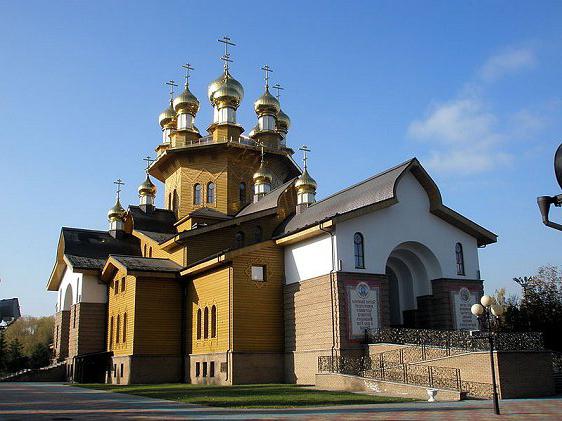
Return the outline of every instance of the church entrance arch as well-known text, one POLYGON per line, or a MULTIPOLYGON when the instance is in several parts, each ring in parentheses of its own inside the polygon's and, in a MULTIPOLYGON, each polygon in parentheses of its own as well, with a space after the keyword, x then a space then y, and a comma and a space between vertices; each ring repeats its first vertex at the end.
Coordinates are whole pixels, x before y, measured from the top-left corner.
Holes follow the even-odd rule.
POLYGON ((387 259, 386 272, 389 288, 390 320, 390 326, 414 327, 415 313, 418 307, 418 297, 432 294, 431 279, 442 278, 442 272, 440 264, 433 252, 426 246, 418 242, 404 242, 394 248, 387 259))
POLYGON ((62 310, 65 311, 70 310, 72 306, 73 298, 73 292, 72 285, 69 283, 66 288, 64 293, 64 297, 62 303, 62 310))

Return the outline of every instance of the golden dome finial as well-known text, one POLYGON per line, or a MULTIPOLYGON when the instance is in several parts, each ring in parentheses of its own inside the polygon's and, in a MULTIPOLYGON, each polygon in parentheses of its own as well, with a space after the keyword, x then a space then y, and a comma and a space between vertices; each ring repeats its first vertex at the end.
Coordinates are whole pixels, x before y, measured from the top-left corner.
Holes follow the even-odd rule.
POLYGON ((305 144, 299 150, 303 151, 303 173, 300 175, 295 183, 295 187, 299 194, 306 193, 311 193, 313 196, 317 187, 316 181, 312 178, 308 172, 307 165, 307 159, 308 161, 307 153, 311 151, 305 144))
POLYGON ((233 62, 230 58, 230 55, 228 51, 228 47, 231 46, 236 46, 236 44, 232 42, 230 37, 226 35, 225 35, 220 39, 217 41, 220 42, 224 44, 224 55, 219 58, 223 61, 224 65, 224 71, 225 75, 227 73, 229 69, 229 63, 233 62))
POLYGON ((261 149, 261 157, 260 166, 256 172, 253 176, 254 184, 270 184, 273 177, 270 171, 267 169, 264 157, 265 155, 263 142, 255 142, 261 149))
MULTIPOLYGON (((284 113, 281 107, 277 114, 276 118, 277 116, 276 122, 277 130, 286 134, 291 125, 291 121, 288 115, 284 113)), ((285 89, 278 83, 273 86, 273 89, 277 90, 276 97, 279 102, 280 100, 280 91, 285 89)))
POLYGON ((165 110, 160 113, 159 118, 159 123, 162 128, 164 128, 169 125, 170 125, 175 121, 176 115, 175 111, 173 107, 173 103, 174 87, 179 86, 172 80, 164 83, 170 87, 170 104, 165 110))
POLYGON ((264 70, 265 76, 265 90, 263 94, 255 101, 254 106, 255 111, 259 118, 260 117, 266 115, 271 115, 276 116, 280 109, 280 105, 278 100, 269 92, 269 73, 273 71, 267 64, 260 69, 264 70))
POLYGON ((185 88, 183 92, 173 100, 173 107, 176 113, 179 114, 186 113, 191 114, 194 118, 199 110, 200 105, 199 101, 192 93, 189 89, 189 84, 190 72, 195 69, 189 63, 180 66, 185 69, 185 88))
POLYGON ((116 202, 114 206, 109 210, 107 215, 110 222, 119 220, 122 221, 124 217, 126 212, 123 208, 120 203, 120 198, 121 186, 125 184, 120 178, 113 182, 118 186, 116 193, 116 202))

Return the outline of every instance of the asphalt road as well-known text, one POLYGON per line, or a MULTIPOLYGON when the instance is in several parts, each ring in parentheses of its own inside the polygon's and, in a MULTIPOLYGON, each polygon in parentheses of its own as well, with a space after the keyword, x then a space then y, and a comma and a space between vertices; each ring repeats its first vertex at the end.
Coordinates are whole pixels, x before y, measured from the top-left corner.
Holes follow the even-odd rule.
MULTIPOLYGON (((216 419, 272 419, 293 418, 314 420, 318 419, 350 419, 435 420, 446 419, 473 420, 477 417, 494 418, 491 401, 473 401, 429 403, 425 402, 313 408, 236 410, 215 408, 198 405, 181 404, 175 402, 80 388, 57 383, 0 383, 0 420, 45 419, 51 420, 104 419, 216 419)), ((534 399, 501 401, 502 419, 562 419, 562 397, 546 399, 534 399)))

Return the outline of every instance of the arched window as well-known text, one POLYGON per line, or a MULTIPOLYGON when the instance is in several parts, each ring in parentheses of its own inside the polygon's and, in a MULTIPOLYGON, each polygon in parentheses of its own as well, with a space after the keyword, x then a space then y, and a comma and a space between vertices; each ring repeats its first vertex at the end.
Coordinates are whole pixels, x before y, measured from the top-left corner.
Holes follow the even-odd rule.
POLYGON ((193 188, 193 203, 197 205, 198 205, 202 203, 201 190, 201 185, 199 184, 195 184, 193 188))
POLYGON ((247 197, 246 188, 246 184, 245 182, 241 182, 239 186, 239 196, 240 206, 245 205, 246 201, 246 195, 247 197))
POLYGON ((123 320, 123 338, 122 342, 125 344, 126 343, 127 329, 127 313, 124 313, 123 320))
POLYGON ((215 193, 216 187, 214 183, 213 182, 209 182, 207 185, 206 202, 210 204, 214 203, 215 201, 215 193))
POLYGON ((117 316, 116 333, 116 343, 119 343, 120 339, 120 315, 117 316))
POLYGON ((171 210, 172 210, 172 193, 169 193, 168 198, 168 209, 171 210))
POLYGON ((364 239, 361 233, 358 232, 354 234, 354 248, 355 264, 355 268, 363 269, 365 268, 364 259, 364 239))
POLYGON ((463 252, 462 243, 458 242, 455 247, 456 258, 457 272, 458 275, 465 275, 464 257, 463 252))
POLYGON ((197 338, 198 340, 201 339, 202 333, 201 335, 202 319, 201 309, 198 309, 197 312, 197 328, 196 326, 197 334, 197 338))
POLYGON ((144 251, 143 253, 144 257, 147 257, 147 246, 148 245, 144 244, 144 251))
POLYGON ((179 197, 176 189, 174 189, 173 194, 172 210, 177 214, 177 213, 179 209, 179 197))
POLYGON ((256 226, 254 232, 254 241, 257 243, 262 241, 263 237, 263 231, 261 227, 262 226, 256 226))
POLYGON ((149 247, 149 252, 148 257, 150 257, 151 259, 152 255, 152 249, 153 251, 152 247, 149 247))
POLYGON ((205 307, 204 312, 204 329, 203 333, 204 335, 204 339, 207 339, 209 336, 209 312, 208 307, 205 307))
POLYGON ((110 331, 109 344, 109 348, 112 349, 113 347, 114 326, 114 317, 112 316, 110 320, 110 331))
POLYGON ((244 247, 245 239, 244 233, 241 231, 240 231, 235 234, 235 248, 240 248, 244 247))
POLYGON ((215 305, 213 305, 211 309, 211 338, 216 338, 217 334, 217 310, 215 305))

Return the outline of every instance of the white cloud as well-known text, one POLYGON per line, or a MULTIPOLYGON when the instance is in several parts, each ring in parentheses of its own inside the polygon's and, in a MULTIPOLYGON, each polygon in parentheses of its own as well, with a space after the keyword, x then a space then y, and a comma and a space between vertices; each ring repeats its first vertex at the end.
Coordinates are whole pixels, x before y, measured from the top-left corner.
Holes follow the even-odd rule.
POLYGON ((465 174, 473 174, 491 170, 495 167, 511 162, 511 156, 497 149, 506 135, 496 128, 498 118, 492 113, 488 111, 477 98, 461 98, 434 107, 425 119, 414 121, 408 129, 408 134, 412 137, 432 145, 428 162, 428 166, 436 171, 443 172, 453 172, 465 174))
POLYGON ((536 58, 535 53, 532 49, 523 47, 523 48, 510 49, 497 55, 493 56, 486 61, 479 71, 479 75, 483 80, 488 82, 496 80, 507 74, 534 67, 536 64, 536 58))

